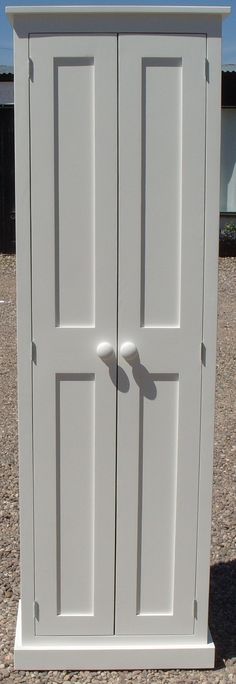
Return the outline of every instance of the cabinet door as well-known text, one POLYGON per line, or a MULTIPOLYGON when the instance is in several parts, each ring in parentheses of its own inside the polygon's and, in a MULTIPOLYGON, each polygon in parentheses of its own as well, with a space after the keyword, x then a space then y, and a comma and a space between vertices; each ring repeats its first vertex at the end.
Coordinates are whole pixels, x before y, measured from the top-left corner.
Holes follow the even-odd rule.
POLYGON ((204 36, 120 36, 119 41, 119 227, 119 298, 118 313, 119 349, 126 340, 136 343, 139 354, 131 366, 119 355, 118 436, 116 632, 120 634, 188 634, 193 633, 197 524, 200 417, 204 223, 205 71, 206 40, 204 36))
POLYGON ((116 273, 117 210, 116 205, 117 170, 116 150, 117 130, 117 40, 115 36, 70 36, 35 36, 30 39, 30 55, 32 62, 30 90, 31 156, 32 264, 32 302, 35 355, 33 366, 34 495, 35 511, 35 598, 38 604, 36 633, 49 635, 112 634, 114 619, 114 560, 116 389, 107 365, 97 357, 96 347, 103 339, 116 345, 116 312, 117 308, 116 273))

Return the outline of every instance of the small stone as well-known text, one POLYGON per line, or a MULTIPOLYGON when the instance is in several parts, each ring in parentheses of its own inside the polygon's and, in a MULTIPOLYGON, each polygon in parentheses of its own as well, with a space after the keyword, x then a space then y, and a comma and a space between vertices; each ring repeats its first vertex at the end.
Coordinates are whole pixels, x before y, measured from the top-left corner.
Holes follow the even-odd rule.
POLYGON ((11 598, 12 596, 12 590, 7 590, 5 593, 5 597, 7 598, 11 598))
POLYGON ((4 670, 2 670, 1 676, 5 678, 9 676, 8 675, 10 671, 10 669, 8 668, 4 668, 4 670))
POLYGON ((12 656, 11 654, 7 654, 5 657, 5 662, 8 663, 12 661, 13 659, 12 660, 12 656))

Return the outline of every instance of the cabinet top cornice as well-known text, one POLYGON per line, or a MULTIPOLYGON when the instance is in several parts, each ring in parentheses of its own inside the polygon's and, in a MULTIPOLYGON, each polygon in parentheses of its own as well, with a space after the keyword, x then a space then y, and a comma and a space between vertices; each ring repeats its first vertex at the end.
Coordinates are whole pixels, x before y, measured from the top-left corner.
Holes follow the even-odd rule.
POLYGON ((68 6, 12 6, 6 7, 5 11, 11 22, 16 15, 52 15, 65 14, 69 15, 78 14, 138 14, 159 14, 163 15, 172 14, 178 15, 183 14, 187 15, 191 14, 206 15, 219 15, 223 16, 229 14, 232 9, 228 6, 168 6, 152 5, 148 6, 143 4, 137 5, 89 5, 68 6))

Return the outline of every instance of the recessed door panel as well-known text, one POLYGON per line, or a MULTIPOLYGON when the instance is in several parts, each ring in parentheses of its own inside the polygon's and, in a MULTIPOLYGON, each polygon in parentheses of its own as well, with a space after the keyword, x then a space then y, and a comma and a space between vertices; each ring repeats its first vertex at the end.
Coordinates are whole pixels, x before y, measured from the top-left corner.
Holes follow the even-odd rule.
POLYGON ((193 604, 195 596, 195 576, 200 420, 202 305, 204 213, 205 87, 205 68, 206 40, 204 36, 159 36, 119 36, 119 277, 118 328, 119 350, 126 341, 134 342, 138 350, 128 362, 119 352, 120 374, 126 373, 128 390, 118 394, 117 515, 116 634, 192 634, 194 625, 193 604))
POLYGON ((141 260, 141 325, 146 327, 179 326, 180 296, 181 203, 181 172, 182 102, 182 58, 143 58, 142 63, 141 89, 142 103, 141 141, 142 189, 141 260))
POLYGON ((35 508, 35 599, 39 606, 35 632, 40 635, 75 635, 112 634, 114 622, 115 473, 116 450, 116 386, 109 373, 109 367, 96 355, 99 342, 106 341, 116 348, 117 275, 116 270, 117 214, 116 200, 117 186, 117 40, 115 36, 57 36, 30 37, 30 54, 34 67, 34 79, 30 83, 31 149, 32 274, 33 336, 37 352, 33 363, 33 404, 35 508))
POLYGON ((57 608, 59 615, 93 615, 94 609, 94 569, 93 565, 94 547, 94 481, 95 458, 94 449, 95 419, 95 374, 66 374, 56 376, 56 468, 57 532, 57 560, 58 604, 57 608))
POLYGON ((94 58, 82 58, 54 59, 54 109, 55 131, 55 221, 56 295, 56 312, 57 324, 61 326, 94 326, 95 304, 95 185, 94 163, 95 157, 95 67, 94 58))
POLYGON ((139 615, 146 615, 158 613, 171 613, 173 609, 174 587, 174 548, 176 515, 177 454, 178 432, 179 388, 179 379, 177 375, 171 374, 150 375, 150 392, 140 389, 139 398, 139 468, 138 479, 139 501, 137 576, 137 610, 139 615))

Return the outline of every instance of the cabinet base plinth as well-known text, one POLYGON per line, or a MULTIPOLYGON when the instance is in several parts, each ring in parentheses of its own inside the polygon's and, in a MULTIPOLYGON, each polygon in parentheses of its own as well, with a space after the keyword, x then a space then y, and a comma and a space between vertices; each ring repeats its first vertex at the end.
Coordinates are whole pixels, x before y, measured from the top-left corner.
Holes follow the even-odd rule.
POLYGON ((214 667, 214 648, 212 644, 188 647, 184 646, 168 647, 159 646, 149 649, 132 648, 122 649, 79 649, 66 647, 62 648, 50 647, 23 647, 18 645, 14 652, 14 666, 16 670, 36 671, 47 670, 105 670, 170 669, 209 669, 214 667))
POLYGON ((15 639, 14 658, 15 669, 26 670, 94 670, 151 669, 202 669, 214 667, 215 647, 210 635, 207 643, 200 643, 192 637, 178 637, 174 643, 173 637, 166 637, 164 641, 150 637, 137 638, 133 637, 67 637, 36 637, 29 643, 25 644, 22 639, 21 622, 21 611, 19 606, 15 639))

